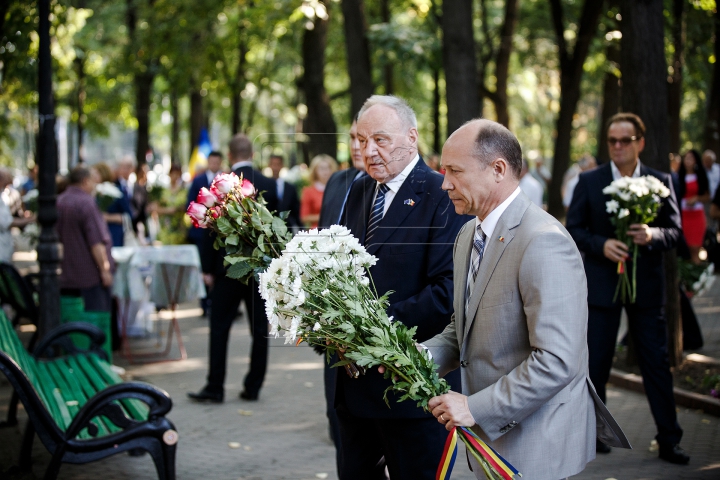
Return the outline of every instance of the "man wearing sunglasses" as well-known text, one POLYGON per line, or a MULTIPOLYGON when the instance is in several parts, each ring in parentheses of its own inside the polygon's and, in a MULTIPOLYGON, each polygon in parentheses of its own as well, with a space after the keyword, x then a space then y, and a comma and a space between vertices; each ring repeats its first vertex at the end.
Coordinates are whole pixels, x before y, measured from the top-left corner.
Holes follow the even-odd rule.
MULTIPOLYGON (((608 380, 614 354, 622 309, 627 312, 630 334, 634 342, 647 396, 658 431, 659 458, 678 465, 688 463, 689 457, 679 445, 683 433, 677 421, 667 347, 666 320, 664 315, 665 287, 662 253, 675 247, 681 232, 679 210, 669 175, 643 165, 638 158, 645 145, 645 125, 637 115, 630 113, 619 113, 608 119, 607 132, 610 161, 593 170, 580 174, 567 215, 567 229, 584 255, 584 263, 588 284, 588 323, 589 373, 598 394, 605 403, 606 397, 605 386, 608 380), (617 269, 618 262, 629 257, 629 247, 615 238, 615 229, 606 210, 606 201, 611 199, 601 191, 612 182, 624 176, 637 177, 651 175, 661 180, 671 191, 671 195, 664 199, 656 219, 650 224, 631 224, 628 234, 639 247, 636 276, 637 294, 635 303, 624 303, 618 298, 614 299, 618 280, 617 269)), ((609 453, 611 448, 598 441, 596 446, 599 453, 609 453)))

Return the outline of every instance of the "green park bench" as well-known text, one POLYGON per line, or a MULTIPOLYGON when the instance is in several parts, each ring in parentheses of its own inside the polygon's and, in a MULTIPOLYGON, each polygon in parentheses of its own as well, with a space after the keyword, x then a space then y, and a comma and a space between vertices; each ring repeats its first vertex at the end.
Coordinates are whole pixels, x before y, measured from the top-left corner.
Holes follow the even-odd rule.
MULTIPOLYGON (((173 424, 165 417, 172 407, 172 401, 166 392, 151 385, 139 382, 125 382, 112 370, 102 347, 105 337, 104 332, 94 325, 76 322, 64 324, 48 333, 38 344, 32 355, 26 350, 4 313, 0 311, 0 370, 8 379, 29 417, 21 447, 19 468, 29 470, 35 433, 52 456, 44 478, 55 479, 62 463, 82 464, 98 460, 122 452, 148 451, 153 459, 159 479, 175 479, 175 453, 178 436, 173 424), (71 339, 71 336, 85 335, 89 341, 89 348, 79 349, 71 339), (57 351, 62 351, 64 355, 50 356, 57 351)), ((17 424, 17 418, 8 418, 7 425, 17 424)))

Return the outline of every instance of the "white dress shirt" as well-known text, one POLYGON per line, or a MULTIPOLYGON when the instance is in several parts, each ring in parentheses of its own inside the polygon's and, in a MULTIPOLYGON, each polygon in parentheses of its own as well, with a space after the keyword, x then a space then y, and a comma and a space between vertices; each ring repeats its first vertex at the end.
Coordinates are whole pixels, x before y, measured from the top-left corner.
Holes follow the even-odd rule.
MULTIPOLYGON (((383 216, 385 215, 397 193, 408 176, 419 160, 419 154, 416 154, 415 158, 402 170, 402 172, 385 184, 389 188, 385 194, 383 216)), ((374 205, 375 200, 379 186, 379 182, 378 182, 372 204, 374 205)))
POLYGON ((481 227, 483 232, 486 236, 485 244, 483 254, 483 258, 485 257, 489 249, 494 244, 491 241, 495 228, 500 218, 504 212, 509 206, 515 198, 519 195, 522 190, 518 186, 511 194, 508 198, 499 205, 482 221, 477 216, 475 220, 475 229, 479 224, 481 227))
MULTIPOLYGON (((613 181, 617 180, 623 177, 623 176, 613 161, 610 162, 613 181)), ((636 166, 630 178, 636 178, 640 177, 640 162, 641 161, 637 160, 636 166)))

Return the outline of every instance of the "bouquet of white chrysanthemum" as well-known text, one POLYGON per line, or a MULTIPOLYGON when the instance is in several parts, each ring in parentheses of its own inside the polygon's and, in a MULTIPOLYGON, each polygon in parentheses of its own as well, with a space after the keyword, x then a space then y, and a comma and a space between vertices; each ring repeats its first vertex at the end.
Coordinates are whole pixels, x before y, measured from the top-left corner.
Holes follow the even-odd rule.
POLYGON ((378 298, 366 270, 377 261, 345 227, 335 225, 327 229, 300 232, 286 246, 281 256, 273 260, 266 272, 260 274, 259 288, 266 305, 266 311, 271 327, 271 333, 278 337, 281 331, 287 343, 295 340, 325 347, 329 356, 337 352, 343 358, 336 366, 345 366, 350 376, 358 376, 364 368, 382 365, 386 368, 385 376, 394 380, 385 394, 392 390, 402 395, 400 400, 410 399, 416 401, 420 407, 427 408, 428 399, 448 391, 448 384, 437 376, 436 366, 427 353, 418 351, 414 337, 416 328, 409 328, 387 316, 387 295, 378 298))
POLYGON ((631 224, 649 224, 655 219, 662 204, 662 199, 670 196, 670 190, 658 178, 651 176, 644 176, 635 178, 623 177, 614 181, 608 186, 603 189, 603 193, 611 196, 611 200, 606 202, 606 211, 611 214, 611 222, 616 227, 616 238, 626 244, 632 252, 632 281, 628 276, 625 260, 618 262, 618 275, 620 276, 614 299, 616 299, 619 292, 623 302, 628 301, 634 304, 636 297, 636 264, 638 253, 638 245, 633 243, 627 232, 631 224))
POLYGON ((678 274, 680 285, 690 297, 696 295, 700 295, 706 290, 711 287, 714 282, 714 267, 713 263, 696 265, 688 260, 678 259, 678 274))
POLYGON ((123 194, 121 190, 116 185, 111 182, 104 182, 97 184, 95 189, 97 202, 101 211, 105 212, 117 199, 122 198, 123 194))

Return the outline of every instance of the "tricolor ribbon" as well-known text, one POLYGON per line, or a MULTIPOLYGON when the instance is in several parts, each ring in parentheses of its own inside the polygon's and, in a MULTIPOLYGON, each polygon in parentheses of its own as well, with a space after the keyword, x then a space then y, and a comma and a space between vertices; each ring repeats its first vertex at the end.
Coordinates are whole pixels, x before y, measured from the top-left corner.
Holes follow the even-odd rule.
POLYGON ((454 427, 448 436, 443 453, 436 475, 436 480, 449 480, 457 455, 457 442, 458 436, 465 444, 467 449, 478 461, 485 472, 488 479, 493 480, 497 478, 501 478, 505 480, 512 480, 516 476, 522 476, 516 469, 492 448, 488 445, 473 432, 469 429, 465 427, 454 427))

